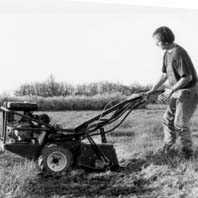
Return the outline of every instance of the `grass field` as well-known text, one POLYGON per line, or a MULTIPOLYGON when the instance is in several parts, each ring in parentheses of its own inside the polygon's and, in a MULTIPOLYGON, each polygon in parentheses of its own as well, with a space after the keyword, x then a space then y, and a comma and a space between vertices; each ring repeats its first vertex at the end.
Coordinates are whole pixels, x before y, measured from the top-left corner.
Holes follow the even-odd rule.
MULTIPOLYGON (((198 198, 198 108, 193 118, 191 126, 193 135, 194 147, 194 158, 190 161, 184 160, 180 154, 179 149, 180 149, 179 140, 177 143, 177 152, 172 156, 167 156, 159 154, 158 150, 162 145, 163 133, 161 124, 161 120, 164 110, 164 106, 152 105, 145 109, 141 109, 134 111, 122 125, 108 136, 109 142, 114 143, 119 162, 123 168, 119 172, 87 173, 82 170, 72 170, 71 172, 55 176, 43 176, 35 163, 26 160, 10 153, 6 152, 0 155, 0 198, 46 198, 88 197, 92 198, 94 197, 101 198, 110 197, 151 198, 164 198, 168 197, 175 198, 198 198)), ((59 123, 68 128, 76 126, 99 113, 96 111, 79 111, 71 112, 49 112, 53 123, 59 123)), ((95 141, 99 141, 97 137, 95 141)))

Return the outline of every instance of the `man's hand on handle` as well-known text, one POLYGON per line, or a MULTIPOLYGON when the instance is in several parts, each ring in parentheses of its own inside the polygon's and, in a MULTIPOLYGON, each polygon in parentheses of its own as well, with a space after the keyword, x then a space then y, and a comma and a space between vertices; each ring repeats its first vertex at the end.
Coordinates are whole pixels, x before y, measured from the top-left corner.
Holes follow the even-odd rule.
POLYGON ((164 92, 163 93, 159 95, 158 100, 161 102, 165 102, 170 98, 174 91, 171 89, 166 88, 164 92))

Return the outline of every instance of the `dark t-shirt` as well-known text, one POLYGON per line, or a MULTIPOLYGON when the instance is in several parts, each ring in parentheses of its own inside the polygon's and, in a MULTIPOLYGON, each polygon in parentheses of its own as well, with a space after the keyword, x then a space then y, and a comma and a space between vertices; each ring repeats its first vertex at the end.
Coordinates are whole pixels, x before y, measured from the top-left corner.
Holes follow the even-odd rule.
POLYGON ((170 86, 172 86, 177 83, 176 82, 180 80, 180 78, 184 77, 188 75, 192 75, 192 80, 184 87, 182 88, 189 88, 195 85, 197 81, 197 74, 192 62, 189 56, 185 50, 181 46, 177 45, 175 45, 175 46, 171 52, 166 51, 163 58, 163 63, 162 72, 167 74, 168 79, 170 86))

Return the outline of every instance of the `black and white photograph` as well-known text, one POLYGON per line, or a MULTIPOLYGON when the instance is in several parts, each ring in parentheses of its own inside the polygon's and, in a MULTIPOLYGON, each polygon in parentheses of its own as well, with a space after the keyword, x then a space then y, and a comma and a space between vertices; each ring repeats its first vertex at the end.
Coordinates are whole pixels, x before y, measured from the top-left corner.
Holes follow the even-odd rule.
POLYGON ((1 71, 0 84, 0 198, 183 198, 198 198, 198 59, 198 3, 194 0, 42 0, 0 0, 0 67, 1 71))

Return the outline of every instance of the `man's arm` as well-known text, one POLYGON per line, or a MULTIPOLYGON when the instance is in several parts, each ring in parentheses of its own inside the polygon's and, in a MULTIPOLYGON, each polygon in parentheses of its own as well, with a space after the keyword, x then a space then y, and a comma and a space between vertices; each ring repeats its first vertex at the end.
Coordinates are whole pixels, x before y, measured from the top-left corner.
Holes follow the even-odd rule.
POLYGON ((159 79, 155 84, 156 85, 152 85, 154 86, 146 93, 147 95, 151 94, 155 91, 159 89, 165 82, 167 79, 167 74, 166 73, 162 73, 160 78, 159 79))
POLYGON ((186 85, 192 80, 192 75, 189 75, 182 77, 176 84, 169 89, 166 89, 166 91, 160 95, 158 99, 163 102, 164 102, 169 99, 174 92, 175 91, 176 91, 183 88, 186 85))
POLYGON ((188 75, 183 77, 172 87, 170 88, 174 91, 172 92, 179 90, 177 89, 182 89, 182 88, 186 86, 184 85, 187 85, 192 79, 192 75, 188 75))

